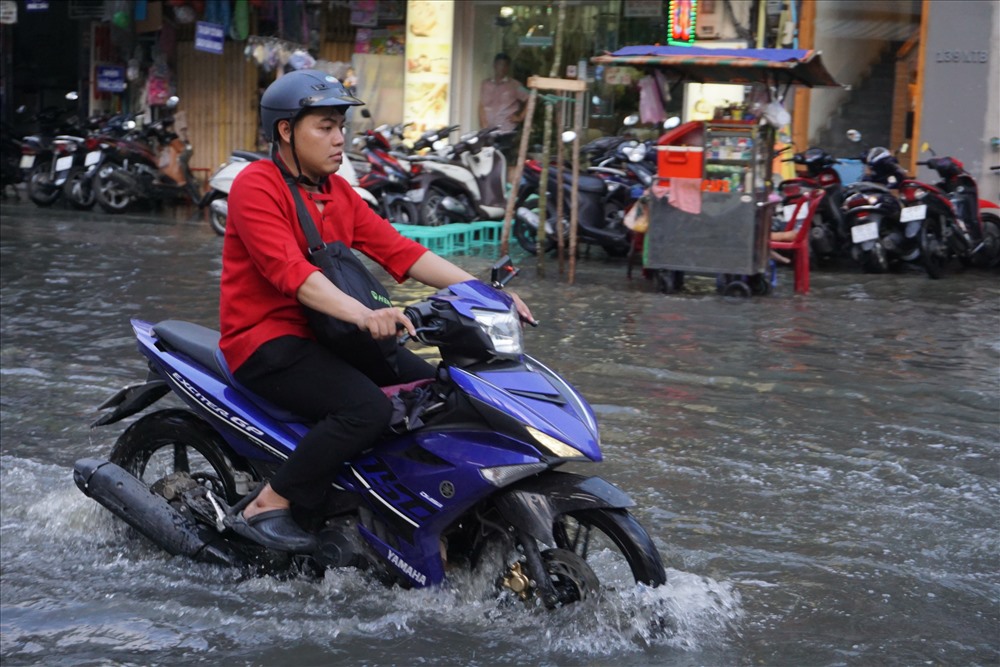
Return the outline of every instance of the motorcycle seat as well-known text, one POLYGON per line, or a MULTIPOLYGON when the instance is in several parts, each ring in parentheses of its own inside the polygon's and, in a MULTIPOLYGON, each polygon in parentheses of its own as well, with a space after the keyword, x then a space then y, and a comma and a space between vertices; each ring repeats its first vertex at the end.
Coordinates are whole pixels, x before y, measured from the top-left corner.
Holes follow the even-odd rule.
MULTIPOLYGON (((579 191, 589 193, 604 194, 606 191, 606 185, 604 180, 598 177, 581 174, 579 177, 579 191)), ((555 185, 557 178, 557 173, 555 169, 550 169, 549 176, 551 187, 555 185)), ((572 186, 572 175, 567 172, 564 176, 564 186, 568 188, 572 186)))
MULTIPOLYGON (((267 414, 280 421, 307 424, 311 421, 290 411, 275 405, 242 386, 232 374, 219 346, 220 334, 216 331, 194 323, 176 320, 165 320, 154 325, 153 331, 163 344, 170 348, 183 353, 224 380, 230 386, 238 390, 267 414)), ((406 383, 381 387, 382 392, 390 398, 404 391, 408 391, 433 382, 427 379, 406 383)))
POLYGON ((232 157, 244 160, 250 162, 266 159, 269 156, 259 153, 242 150, 234 150, 230 153, 232 157))

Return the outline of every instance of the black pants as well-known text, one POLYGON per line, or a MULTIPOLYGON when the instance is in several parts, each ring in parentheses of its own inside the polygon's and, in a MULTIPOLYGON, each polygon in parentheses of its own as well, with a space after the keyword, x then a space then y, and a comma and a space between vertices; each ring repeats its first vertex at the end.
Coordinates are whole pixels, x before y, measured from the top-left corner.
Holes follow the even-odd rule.
POLYGON ((332 480, 343 463, 373 445, 388 426, 392 410, 391 403, 370 376, 374 376, 383 384, 404 383, 435 376, 433 367, 402 346, 397 352, 398 378, 387 378, 381 370, 385 365, 381 359, 366 360, 354 358, 349 362, 319 342, 291 336, 285 336, 266 342, 233 374, 239 383, 270 402, 316 422, 312 428, 298 443, 295 450, 270 481, 273 490, 299 507, 314 508, 322 506, 332 480))

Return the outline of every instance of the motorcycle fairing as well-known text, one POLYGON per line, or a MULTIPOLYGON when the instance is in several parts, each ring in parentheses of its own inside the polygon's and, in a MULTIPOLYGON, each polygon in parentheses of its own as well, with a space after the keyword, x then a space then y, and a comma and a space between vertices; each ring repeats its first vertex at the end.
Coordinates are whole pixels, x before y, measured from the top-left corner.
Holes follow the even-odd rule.
POLYGON ((549 370, 533 359, 526 357, 527 362, 520 371, 481 371, 475 374, 456 368, 450 368, 451 378, 466 394, 489 407, 512 417, 525 426, 530 426, 575 448, 593 461, 601 461, 596 420, 591 409, 575 390, 552 374, 549 370), (518 391, 528 375, 534 376, 528 386, 536 390, 532 393, 518 391))

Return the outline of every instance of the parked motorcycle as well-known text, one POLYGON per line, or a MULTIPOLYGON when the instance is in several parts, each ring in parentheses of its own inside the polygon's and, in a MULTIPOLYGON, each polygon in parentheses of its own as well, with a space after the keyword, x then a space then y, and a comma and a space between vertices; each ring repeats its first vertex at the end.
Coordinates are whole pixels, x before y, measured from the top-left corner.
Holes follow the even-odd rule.
POLYGON ((424 135, 413 146, 418 150, 426 145, 437 150, 439 154, 411 159, 411 165, 420 171, 415 175, 416 187, 408 194, 411 199, 419 202, 419 224, 434 226, 451 223, 502 219, 505 213, 507 168, 505 157, 495 145, 501 134, 497 128, 486 128, 463 136, 453 145, 446 145, 443 138, 457 127, 453 126, 424 135))
POLYGON ((841 176, 834 166, 840 163, 835 157, 820 147, 811 147, 801 153, 797 153, 783 161, 790 161, 805 168, 806 176, 783 180, 778 187, 782 200, 782 211, 786 216, 796 209, 795 202, 812 190, 822 188, 826 194, 818 212, 819 216, 813 221, 810 230, 810 251, 813 256, 821 258, 829 258, 839 256, 851 246, 850 235, 844 222, 841 207, 843 200, 843 186, 841 176))
MULTIPOLYGON (((850 252, 852 257, 866 272, 881 273, 889 270, 897 263, 922 261, 921 244, 924 226, 922 218, 914 217, 913 212, 903 214, 898 192, 908 177, 893 153, 883 147, 873 147, 860 155, 866 171, 861 180, 845 188, 842 209, 845 227, 850 230, 852 246, 850 252)), ((849 130, 848 137, 855 142, 862 140, 859 132, 849 130)))
MULTIPOLYGON (((189 163, 193 148, 175 133, 173 115, 168 115, 142 129, 141 138, 119 142, 120 163, 105 163, 96 173, 94 184, 96 199, 99 206, 108 213, 122 213, 135 201, 175 201, 187 199, 196 204, 201 200, 200 187, 197 179, 190 170, 189 163)), ((168 110, 175 109, 179 101, 174 95, 167 103, 168 110)))
MULTIPOLYGON (((940 180, 933 187, 945 194, 952 204, 956 215, 954 232, 958 237, 953 243, 955 253, 963 264, 984 268, 995 266, 1000 262, 1000 218, 997 204, 980 199, 978 185, 959 160, 951 157, 938 157, 925 143, 925 150, 930 150, 933 158, 916 164, 929 167, 938 173, 940 180), (982 209, 993 209, 992 213, 982 209)), ((913 196, 913 201, 917 202, 926 197, 921 191, 931 192, 918 187, 903 191, 913 196)))
MULTIPOLYGON (((654 169, 643 165, 650 150, 647 143, 626 140, 605 143, 604 148, 611 153, 603 158, 591 157, 598 165, 590 168, 587 174, 579 174, 577 242, 588 245, 600 245, 611 257, 627 256, 633 235, 624 222, 626 212, 653 180, 654 169)), ((541 216, 538 207, 542 168, 540 163, 529 159, 525 164, 518 190, 515 218, 512 224, 512 233, 524 250, 532 254, 537 252, 538 227, 541 216)), ((545 253, 554 250, 557 244, 555 223, 558 207, 555 194, 558 190, 559 168, 550 165, 547 180, 545 253)), ((565 239, 569 236, 570 213, 568 204, 572 195, 572 171, 568 168, 562 168, 562 183, 564 207, 562 222, 565 239)), ((573 141, 573 132, 566 132, 562 141, 573 141)))
POLYGON ((105 162, 118 160, 117 144, 135 128, 135 123, 125 114, 118 114, 106 120, 100 128, 93 132, 86 138, 83 146, 74 155, 74 159, 62 185, 62 193, 72 207, 82 210, 89 210, 96 202, 96 193, 93 186, 94 177, 105 162))
MULTIPOLYGON (((248 151, 234 150, 230 156, 230 160, 219 167, 209 179, 209 189, 198 203, 199 211, 209 208, 209 226, 222 237, 225 233, 228 210, 228 196, 236 176, 251 162, 262 159, 270 159, 267 155, 248 151)), ((336 174, 345 179, 373 210, 378 210, 379 203, 374 196, 360 185, 352 162, 345 158, 336 174)))
POLYGON ((400 139, 405 126, 401 124, 394 126, 385 125, 365 131, 362 135, 355 138, 354 143, 365 158, 369 166, 367 172, 361 175, 358 184, 376 198, 375 209, 379 214, 392 222, 402 224, 418 224, 419 215, 416 203, 406 195, 413 187, 411 165, 390 142, 394 138, 400 139))
POLYGON ((455 284, 405 309, 422 343, 438 347, 442 359, 435 380, 385 390, 406 415, 377 446, 344 465, 335 482, 337 497, 327 510, 297 516, 301 526, 317 535, 318 549, 305 555, 270 551, 237 535, 230 527, 257 487, 279 467, 308 428, 303 419, 269 405, 234 382, 218 349, 218 333, 192 323, 167 320, 156 324, 132 319, 132 328, 151 372, 147 381, 121 390, 101 406, 111 410, 94 425, 109 425, 136 414, 171 392, 188 407, 159 409, 140 418, 125 429, 107 460, 83 459, 76 462, 73 476, 80 489, 167 552, 205 562, 274 571, 297 564, 304 568, 361 567, 406 587, 436 586, 446 580, 446 568, 463 567, 495 575, 499 592, 551 609, 591 597, 603 587, 665 584, 665 572, 656 546, 628 509, 634 504, 625 493, 602 479, 557 470, 565 463, 602 460, 596 419, 584 398, 558 375, 523 352, 521 326, 512 299, 499 288, 517 272, 506 257, 493 267, 493 287, 476 281, 455 284), (614 581, 601 581, 591 564, 600 560, 602 573, 621 573, 614 581))

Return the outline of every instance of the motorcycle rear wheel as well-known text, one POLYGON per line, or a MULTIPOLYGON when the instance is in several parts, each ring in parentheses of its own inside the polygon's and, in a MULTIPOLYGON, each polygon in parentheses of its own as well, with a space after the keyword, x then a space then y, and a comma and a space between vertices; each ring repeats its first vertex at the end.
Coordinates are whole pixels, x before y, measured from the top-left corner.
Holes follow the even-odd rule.
POLYGON ((36 205, 44 207, 50 206, 57 200, 61 193, 60 188, 53 183, 51 177, 51 162, 45 162, 35 167, 32 171, 27 182, 27 190, 29 197, 36 205))
POLYGON ((931 217, 925 220, 920 231, 920 251, 921 261, 930 279, 940 279, 944 273, 944 267, 948 257, 949 251, 947 242, 944 237, 943 223, 939 218, 931 217))
POLYGON ((236 482, 237 470, 230 460, 221 437, 203 421, 187 410, 169 409, 148 414, 130 425, 119 438, 108 459, 118 465, 150 487, 173 473, 185 473, 231 506, 241 498, 236 482))
POLYGON ((978 268, 989 268, 1000 266, 1000 217, 989 213, 981 213, 983 239, 981 248, 974 257, 974 265, 978 268))
POLYGON ((96 198, 93 186, 93 179, 88 177, 86 171, 82 169, 74 169, 69 175, 63 186, 63 193, 73 208, 80 210, 87 210, 92 209, 96 201, 96 198))
POLYGON ((884 273, 889 270, 889 264, 887 255, 884 247, 880 242, 876 242, 871 250, 867 251, 862 251, 861 260, 862 270, 867 273, 879 274, 884 273))
POLYGON ((447 223, 449 220, 440 213, 440 202, 449 194, 438 187, 430 186, 427 190, 423 200, 419 206, 419 224, 427 226, 439 226, 447 223))
POLYGON ((124 186, 98 171, 93 180, 93 187, 97 204, 107 213, 117 214, 126 211, 133 201, 133 197, 124 186))

